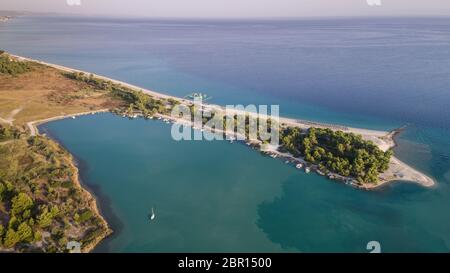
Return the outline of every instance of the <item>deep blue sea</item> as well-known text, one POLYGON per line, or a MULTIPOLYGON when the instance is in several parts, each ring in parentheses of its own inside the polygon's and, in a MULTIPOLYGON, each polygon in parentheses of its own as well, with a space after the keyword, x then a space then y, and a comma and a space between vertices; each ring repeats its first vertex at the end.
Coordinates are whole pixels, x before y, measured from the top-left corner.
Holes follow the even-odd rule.
POLYGON ((162 20, 78 17, 21 17, 0 25, 0 48, 18 54, 97 73, 165 93, 181 96, 197 91, 209 94, 215 104, 279 104, 281 115, 367 128, 388 130, 407 124, 407 130, 400 138, 396 153, 401 159, 436 179, 438 185, 430 190, 408 183, 394 183, 373 192, 363 192, 332 182, 313 174, 307 175, 280 161, 266 158, 242 145, 223 142, 175 142, 170 138, 170 126, 154 121, 130 120, 106 114, 52 122, 40 128, 61 142, 80 162, 82 179, 99 199, 101 208, 116 232, 99 247, 98 251, 126 252, 215 251, 238 251, 365 252, 367 241, 378 240, 385 252, 437 252, 450 250, 450 88, 450 18, 418 18, 320 19, 272 21, 243 20, 239 21, 162 20), (145 217, 152 206, 157 214, 156 221, 149 223, 145 217))

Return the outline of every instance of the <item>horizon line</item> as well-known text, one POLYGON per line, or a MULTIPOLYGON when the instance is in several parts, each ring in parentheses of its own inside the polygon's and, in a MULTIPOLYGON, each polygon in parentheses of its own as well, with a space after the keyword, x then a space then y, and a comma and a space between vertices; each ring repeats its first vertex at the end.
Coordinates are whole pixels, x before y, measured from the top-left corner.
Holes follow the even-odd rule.
POLYGON ((1 16, 7 16, 7 13, 14 13, 10 16, 62 16, 100 18, 135 19, 139 20, 140 19, 177 20, 218 20, 222 21, 245 20, 290 20, 319 19, 358 19, 367 18, 367 19, 384 18, 450 18, 450 15, 434 14, 408 14, 386 15, 380 15, 376 14, 370 15, 359 15, 355 14, 351 15, 318 15, 296 16, 264 16, 232 17, 225 17, 187 16, 155 16, 119 14, 94 14, 96 13, 89 14, 66 12, 40 12, 24 10, 0 10, 1 16))

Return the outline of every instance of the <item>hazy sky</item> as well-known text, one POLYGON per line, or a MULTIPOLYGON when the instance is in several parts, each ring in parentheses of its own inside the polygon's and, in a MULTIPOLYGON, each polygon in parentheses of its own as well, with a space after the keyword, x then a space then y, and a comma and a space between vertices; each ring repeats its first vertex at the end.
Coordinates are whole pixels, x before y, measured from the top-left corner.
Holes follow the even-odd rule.
POLYGON ((148 17, 264 17, 294 17, 317 16, 362 16, 371 15, 375 16, 406 15, 446 15, 450 16, 450 0, 0 0, 0 10, 20 10, 40 12, 80 13, 90 15, 114 15, 148 17), (381 1, 381 6, 371 6, 367 4, 371 1, 381 1), (82 5, 68 5, 79 1, 82 5))

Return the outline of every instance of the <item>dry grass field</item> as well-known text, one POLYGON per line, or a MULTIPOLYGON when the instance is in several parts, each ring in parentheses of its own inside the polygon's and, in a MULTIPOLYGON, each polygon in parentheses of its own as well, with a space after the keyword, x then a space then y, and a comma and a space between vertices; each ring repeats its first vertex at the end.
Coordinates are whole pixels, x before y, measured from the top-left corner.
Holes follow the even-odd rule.
POLYGON ((15 75, 0 74, 0 123, 5 123, 22 127, 29 121, 44 119, 56 116, 116 107, 120 102, 111 98, 106 92, 94 89, 86 83, 67 78, 59 71, 53 68, 37 64, 31 64, 33 68, 32 71, 21 74, 15 75))

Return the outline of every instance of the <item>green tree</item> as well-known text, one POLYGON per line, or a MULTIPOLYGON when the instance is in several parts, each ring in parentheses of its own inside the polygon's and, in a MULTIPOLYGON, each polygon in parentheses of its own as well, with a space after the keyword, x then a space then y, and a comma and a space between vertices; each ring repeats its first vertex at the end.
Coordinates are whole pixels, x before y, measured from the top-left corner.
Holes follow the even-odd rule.
POLYGON ((331 129, 311 128, 305 134, 299 133, 299 128, 286 128, 281 133, 281 151, 287 151, 296 157, 303 156, 306 161, 322 166, 322 170, 330 170, 344 176, 352 176, 362 182, 372 183, 376 183, 380 172, 386 171, 389 167, 389 163, 393 153, 391 150, 384 152, 377 147, 373 142, 364 140, 361 136, 351 133, 345 133, 341 131, 332 131, 331 129))
POLYGON ((4 234, 4 230, 5 230, 4 226, 0 223, 0 239, 4 234))
POLYGON ((34 241, 40 241, 42 240, 42 236, 41 232, 37 231, 34 233, 34 241))
POLYGON ((0 74, 7 74, 15 76, 15 75, 27 72, 28 71, 32 70, 32 69, 31 65, 27 62, 23 61, 12 60, 9 56, 3 56, 3 53, 1 57, 0 55, 0 74))
POLYGON ((41 228, 45 228, 51 225, 54 216, 53 213, 50 211, 49 211, 47 206, 45 206, 41 213, 38 217, 38 224, 41 228))
POLYGON ((2 182, 0 182, 0 201, 1 203, 4 199, 6 194, 6 188, 2 182))
POLYGON ((19 241, 20 243, 20 237, 18 233, 12 229, 8 229, 8 230, 6 233, 6 234, 3 245, 7 248, 11 248, 15 246, 19 241))
POLYGON ((12 200, 12 204, 11 211, 12 215, 22 215, 23 212, 33 207, 33 200, 25 193, 19 193, 19 194, 15 196, 12 200))
POLYGON ((92 211, 88 210, 85 211, 81 214, 77 220, 78 223, 82 223, 87 221, 93 217, 93 215, 92 211))
POLYGON ((17 233, 21 242, 31 242, 33 239, 34 238, 32 228, 25 222, 24 222, 20 224, 18 228, 17 233))

